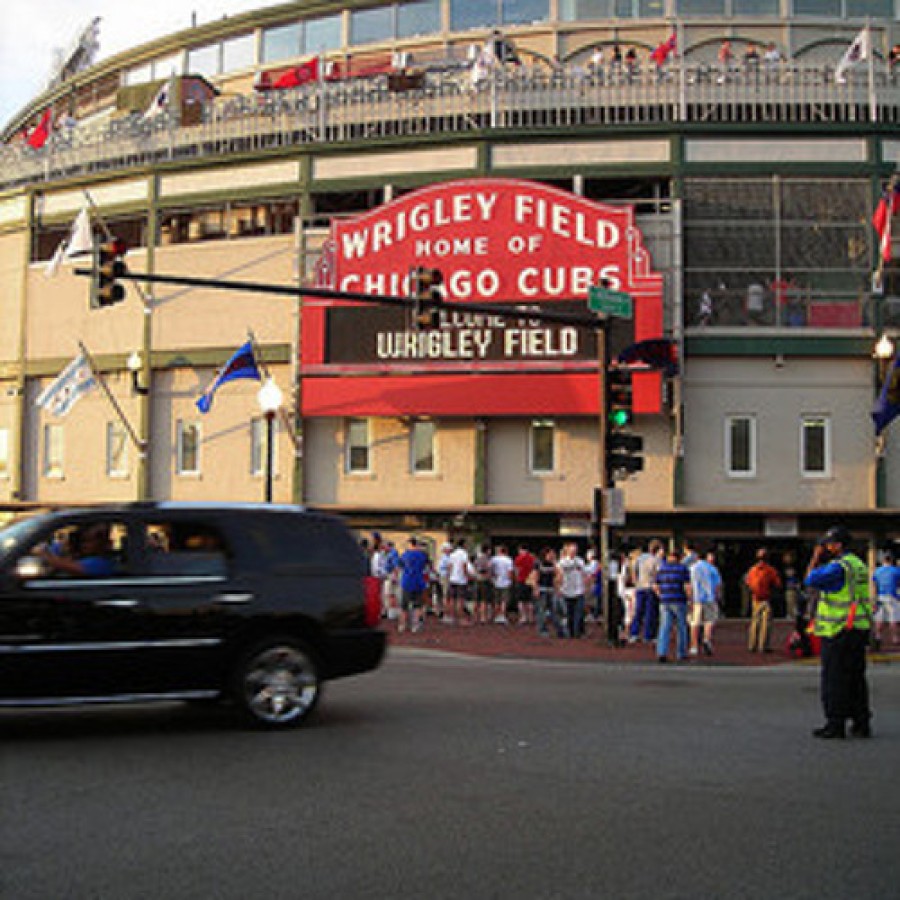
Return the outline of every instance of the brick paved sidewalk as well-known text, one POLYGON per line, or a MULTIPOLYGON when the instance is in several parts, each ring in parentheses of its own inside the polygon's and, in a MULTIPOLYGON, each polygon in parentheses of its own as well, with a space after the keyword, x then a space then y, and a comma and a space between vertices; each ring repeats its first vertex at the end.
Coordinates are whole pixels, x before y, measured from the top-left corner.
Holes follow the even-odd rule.
MULTIPOLYGON (((382 621, 382 626, 389 635, 389 643, 393 646, 418 648, 487 657, 581 661, 604 661, 624 663, 656 663, 656 644, 636 644, 618 648, 608 647, 602 626, 588 623, 586 637, 576 640, 543 637, 537 634, 534 626, 502 625, 448 625, 429 615, 425 627, 418 633, 399 633, 395 622, 382 621)), ((795 662, 786 653, 786 644, 793 629, 793 623, 779 621, 773 624, 772 652, 767 654, 749 653, 746 644, 749 624, 747 620, 724 620, 716 625, 713 657, 697 656, 680 665, 705 666, 739 666, 762 667, 795 662)), ((879 661, 900 661, 900 648, 888 646, 872 658, 879 661)), ((674 636, 669 654, 670 662, 674 657, 674 636)))

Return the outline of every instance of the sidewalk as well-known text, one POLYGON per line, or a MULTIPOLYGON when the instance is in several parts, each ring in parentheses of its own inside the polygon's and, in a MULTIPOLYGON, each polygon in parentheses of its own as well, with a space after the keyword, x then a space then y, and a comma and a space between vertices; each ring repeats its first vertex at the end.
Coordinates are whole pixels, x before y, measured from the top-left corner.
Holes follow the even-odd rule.
MULTIPOLYGON (((584 662, 657 663, 655 644, 631 644, 617 649, 607 646, 604 628, 596 624, 588 624, 586 637, 576 640, 539 636, 534 626, 445 624, 430 615, 424 628, 416 634, 397 632, 396 622, 382 621, 382 628, 388 633, 390 645, 484 657, 576 661, 584 662)), ((748 620, 730 619, 718 622, 714 633, 714 656, 697 656, 677 665, 762 667, 799 663, 787 655, 786 644, 794 624, 783 620, 774 622, 771 645, 773 651, 767 654, 751 653, 747 650, 748 620)), ((870 656, 872 662, 900 662, 900 647, 888 645, 870 656)), ((674 636, 668 659, 674 664, 674 636)), ((816 659, 798 661, 802 664, 818 663, 816 659)))

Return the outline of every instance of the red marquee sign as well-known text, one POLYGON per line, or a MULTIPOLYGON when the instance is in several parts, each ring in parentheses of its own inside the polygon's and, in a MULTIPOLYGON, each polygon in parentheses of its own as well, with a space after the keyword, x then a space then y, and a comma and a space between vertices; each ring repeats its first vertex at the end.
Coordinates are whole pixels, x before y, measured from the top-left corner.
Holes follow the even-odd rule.
MULTIPOLYGON (((318 267, 318 285, 353 292, 406 296, 410 270, 418 265, 442 269, 447 306, 436 329, 414 330, 403 309, 306 298, 302 310, 303 416, 390 415, 481 416, 520 415, 597 415, 600 406, 595 337, 589 330, 541 323, 527 317, 528 307, 587 308, 587 289, 605 279, 607 286, 634 296, 634 340, 662 334, 662 276, 654 272, 631 208, 599 204, 542 184, 519 180, 484 178, 428 186, 351 220, 336 220, 318 267), (454 303, 465 301, 523 306, 522 320, 454 312, 454 303)), ((652 414, 660 410, 658 374, 635 375, 635 411, 652 414)))

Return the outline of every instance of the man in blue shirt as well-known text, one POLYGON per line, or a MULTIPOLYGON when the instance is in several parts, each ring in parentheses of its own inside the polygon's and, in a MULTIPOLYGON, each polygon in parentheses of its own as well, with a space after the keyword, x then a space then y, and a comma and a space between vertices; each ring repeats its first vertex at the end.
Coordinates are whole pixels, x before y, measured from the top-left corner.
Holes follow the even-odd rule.
POLYGON ((431 564, 427 553, 420 547, 418 539, 414 536, 408 540, 408 548, 400 557, 398 563, 400 568, 401 608, 397 632, 401 632, 408 626, 412 632, 418 632, 421 627, 418 617, 418 610, 422 604, 424 595, 428 585, 428 572, 431 564))
POLYGON ((657 641, 657 656, 660 663, 666 662, 672 627, 676 625, 676 655, 679 660, 687 659, 688 650, 687 603, 690 596, 690 571, 680 560, 677 550, 673 547, 656 573, 656 588, 659 598, 661 614, 661 623, 657 641))
POLYGON ((112 555, 109 526, 103 523, 96 523, 76 532, 71 539, 72 557, 57 554, 46 548, 42 553, 42 557, 52 570, 78 578, 101 578, 113 575, 115 571, 115 562, 112 555))
POLYGON ((872 580, 875 588, 876 602, 874 644, 876 648, 880 647, 882 626, 885 620, 888 622, 892 644, 898 644, 898 620, 900 620, 900 567, 895 562, 892 550, 886 550, 882 557, 882 564, 874 571, 872 580))
POLYGON ((712 645, 713 629, 718 617, 718 609, 722 594, 722 578, 715 564, 715 550, 709 550, 703 559, 698 560, 690 569, 691 577, 691 589, 693 605, 691 620, 691 644, 690 655, 698 656, 701 628, 703 633, 702 647, 705 654, 711 656, 713 652, 712 645))

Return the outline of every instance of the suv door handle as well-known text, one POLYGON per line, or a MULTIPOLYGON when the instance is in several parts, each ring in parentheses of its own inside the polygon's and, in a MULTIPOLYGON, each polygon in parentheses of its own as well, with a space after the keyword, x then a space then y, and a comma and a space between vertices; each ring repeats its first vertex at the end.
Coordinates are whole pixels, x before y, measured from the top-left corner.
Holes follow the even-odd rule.
POLYGON ((253 600, 253 593, 224 593, 215 596, 212 602, 227 604, 238 604, 247 603, 253 600))
POLYGON ((93 605, 97 606, 119 608, 133 608, 139 606, 139 601, 135 599, 113 599, 109 600, 101 600, 95 601, 93 605))

